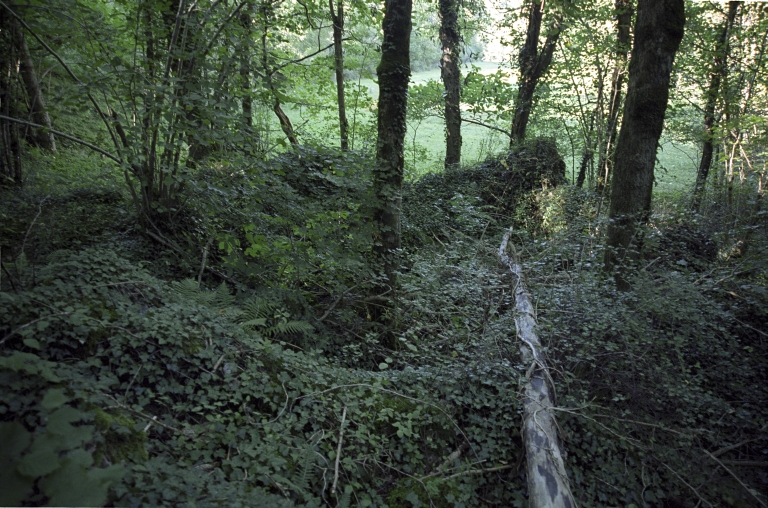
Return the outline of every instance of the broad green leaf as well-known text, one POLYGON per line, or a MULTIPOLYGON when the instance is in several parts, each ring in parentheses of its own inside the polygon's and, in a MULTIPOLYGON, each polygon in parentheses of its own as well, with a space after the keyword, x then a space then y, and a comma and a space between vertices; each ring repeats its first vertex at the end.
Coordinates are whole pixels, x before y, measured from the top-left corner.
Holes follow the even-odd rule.
POLYGON ((62 404, 67 403, 69 399, 64 393, 64 389, 57 388, 49 390, 43 398, 41 405, 44 409, 49 410, 53 410, 59 408, 62 404))

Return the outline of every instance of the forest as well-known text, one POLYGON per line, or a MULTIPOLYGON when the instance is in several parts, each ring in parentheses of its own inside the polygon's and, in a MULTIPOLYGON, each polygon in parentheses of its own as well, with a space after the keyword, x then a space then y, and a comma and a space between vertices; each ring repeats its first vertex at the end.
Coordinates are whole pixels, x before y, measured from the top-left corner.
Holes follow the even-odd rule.
POLYGON ((764 200, 768 172, 768 3, 749 1, 629 0, 0 0, 0 506, 663 507, 768 507, 768 212, 764 200))

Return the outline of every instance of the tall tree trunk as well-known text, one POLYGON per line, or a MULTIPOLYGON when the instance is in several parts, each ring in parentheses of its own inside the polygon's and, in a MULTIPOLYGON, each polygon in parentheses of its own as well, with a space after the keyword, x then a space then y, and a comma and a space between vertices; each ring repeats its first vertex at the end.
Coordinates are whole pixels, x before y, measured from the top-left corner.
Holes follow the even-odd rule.
POLYGON ((538 44, 542 21, 542 0, 532 0, 529 13, 526 40, 518 58, 520 74, 512 124, 510 145, 514 145, 517 140, 524 140, 529 119, 532 109, 534 92, 538 81, 548 68, 551 62, 558 38, 563 29, 563 16, 561 12, 556 12, 548 28, 546 39, 540 53, 538 49, 538 44))
POLYGON ((622 100, 622 88, 626 71, 627 56, 630 48, 630 28, 633 12, 632 0, 615 0, 615 8, 617 19, 617 38, 614 53, 615 60, 613 74, 611 83, 610 102, 603 143, 600 152, 600 159, 597 167, 598 175, 596 187, 596 192, 601 195, 610 178, 611 168, 613 161, 613 154, 618 124, 619 113, 622 100))
POLYGON ((460 40, 458 21, 458 0, 439 0, 439 14, 441 21, 439 34, 442 48, 441 67, 441 76, 444 84, 445 94, 446 149, 445 162, 445 168, 458 167, 460 163, 462 143, 461 129, 460 94, 459 46, 460 40))
MULTIPOLYGON (((4 9, 0 9, 0 41, 4 49, 0 50, 0 106, 3 115, 10 117, 16 117, 16 102, 13 91, 14 62, 17 58, 15 47, 12 38, 12 22, 4 9)), ((7 186, 20 186, 23 182, 22 176, 21 157, 18 126, 10 121, 0 120, 0 185, 7 186)))
POLYGON ((704 119, 705 136, 703 144, 701 157, 694 189, 691 207, 692 211, 699 211, 713 156, 714 148, 714 135, 715 111, 721 83, 724 75, 728 70, 727 64, 728 56, 728 37, 734 22, 741 1, 730 1, 728 13, 715 46, 714 62, 709 80, 709 84, 706 94, 706 99, 704 119))
POLYGON ((616 275, 617 287, 621 290, 629 290, 625 260, 638 258, 641 243, 636 239, 637 233, 636 222, 645 221, 650 211, 655 161, 658 142, 661 134, 668 100, 670 77, 674 58, 683 36, 685 20, 684 0, 640 0, 635 30, 635 37, 629 71, 630 76, 621 129, 617 141, 614 174, 611 190, 610 217, 604 262, 607 270, 618 268, 616 275))
POLYGON ((345 151, 349 150, 348 127, 348 122, 346 117, 345 96, 344 77, 343 48, 342 43, 344 23, 343 0, 337 0, 337 8, 334 13, 333 0, 329 0, 329 8, 332 20, 333 26, 334 56, 337 91, 337 98, 339 119, 340 139, 341 149, 345 151))
POLYGON ((54 137, 50 130, 52 127, 50 118, 44 102, 42 93, 36 75, 33 61, 22 30, 18 23, 14 23, 14 33, 16 41, 16 45, 19 51, 19 71, 25 86, 30 105, 30 110, 33 122, 45 126, 48 130, 47 132, 41 129, 35 129, 34 141, 40 146, 52 152, 56 152, 56 146, 54 137))
MULTIPOLYGON (((243 96, 242 94, 241 104, 245 125, 250 129, 253 125, 253 113, 250 75, 251 71, 250 48, 248 44, 241 44, 240 69, 240 74, 242 82, 243 96)), ((240 21, 243 27, 246 37, 250 39, 252 30, 251 29, 252 21, 250 13, 247 9, 242 9, 240 16, 240 21)), ((249 131, 249 135, 254 134, 249 131)))
POLYGON ((387 0, 383 26, 383 36, 381 60, 377 68, 379 84, 377 152, 373 175, 375 197, 374 220, 380 229, 374 250, 380 260, 390 288, 395 286, 396 250, 400 248, 401 189, 403 180, 404 160, 404 142, 406 131, 407 96, 410 73, 410 45, 412 0, 387 0))

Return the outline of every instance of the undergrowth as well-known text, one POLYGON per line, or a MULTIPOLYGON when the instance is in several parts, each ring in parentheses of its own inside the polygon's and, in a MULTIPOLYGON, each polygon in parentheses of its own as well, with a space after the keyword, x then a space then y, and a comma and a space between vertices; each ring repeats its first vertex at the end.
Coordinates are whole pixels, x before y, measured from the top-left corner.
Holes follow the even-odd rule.
POLYGON ((155 233, 168 244, 153 242, 139 230, 123 195, 111 188, 8 192, 0 208, 3 275, 0 296, 0 505, 57 505, 456 506, 527 506, 518 389, 528 366, 519 362, 512 290, 495 259, 502 231, 514 224, 513 242, 523 264, 558 393, 557 412, 573 492, 582 506, 753 506, 768 484, 765 472, 768 394, 765 387, 768 290, 765 224, 725 207, 717 213, 693 215, 673 200, 659 207, 642 233, 644 251, 629 293, 618 293, 601 269, 605 206, 592 193, 565 186, 553 187, 514 169, 519 162, 558 161, 543 145, 472 170, 417 181, 406 194, 406 246, 399 271, 399 288, 385 312, 387 326, 372 322, 377 274, 370 264, 369 183, 363 156, 305 149, 269 161, 244 160, 242 166, 220 163, 185 177, 187 207, 155 233), (510 181, 526 184, 511 192, 510 181))

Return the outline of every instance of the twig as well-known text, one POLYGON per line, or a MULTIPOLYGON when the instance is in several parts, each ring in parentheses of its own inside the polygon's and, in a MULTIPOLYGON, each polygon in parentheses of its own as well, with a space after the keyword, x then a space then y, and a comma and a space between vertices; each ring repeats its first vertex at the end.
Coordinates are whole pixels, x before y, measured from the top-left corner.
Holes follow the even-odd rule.
POLYGON ((152 423, 156 424, 162 427, 180 434, 184 434, 181 430, 169 425, 163 423, 157 420, 157 416, 151 416, 146 414, 142 412, 131 408, 121 403, 116 399, 110 395, 102 393, 103 396, 112 400, 116 404, 118 408, 122 409, 147 419, 152 423))
POLYGON ((471 441, 466 434, 450 415, 442 408, 435 404, 391 390, 364 383, 351 383, 347 384, 337 385, 327 389, 304 395, 295 399, 294 403, 304 398, 315 396, 344 388, 363 387, 387 393, 435 408, 445 416, 465 439, 468 445, 475 455, 477 455, 471 445, 471 441))
POLYGON ((199 290, 201 283, 202 276, 205 270, 207 258, 212 241, 214 237, 210 237, 204 249, 202 259, 201 268, 197 280, 197 286, 199 290))
POLYGON ((450 454, 433 472, 426 476, 421 479, 430 478, 428 477, 436 476, 440 474, 450 465, 463 454, 467 447, 466 443, 462 443, 462 445, 450 454))
POLYGON ((699 498, 702 502, 711 507, 713 506, 711 503, 701 496, 697 490, 683 479, 678 473, 664 462, 658 461, 670 471, 685 485, 699 498))
POLYGON ((10 117, 4 115, 0 115, 0 119, 1 119, 33 127, 42 129, 55 135, 83 145, 93 150, 118 163, 122 163, 120 159, 106 151, 90 143, 70 135, 54 129, 49 128, 45 126, 31 122, 10 117))
MULTIPOLYGON (((143 232, 155 240, 177 252, 185 259, 189 259, 189 255, 173 242, 164 237, 163 235, 157 234, 145 229, 143 232)), ((206 266, 205 269, 224 280, 234 284, 235 280, 228 276, 209 266, 206 266)))
POLYGON ((63 312, 61 313, 51 314, 40 317, 21 326, 17 328, 4 337, 0 342, 0 345, 4 344, 6 341, 21 330, 35 323, 44 319, 55 317, 59 316, 72 314, 74 312, 63 312))
POLYGON ((706 450, 704 450, 705 453, 722 467, 762 506, 768 508, 768 505, 759 498, 748 486, 744 484, 740 478, 727 467, 726 467, 724 463, 718 459, 712 454, 706 450))
POLYGON ((285 411, 287 409, 289 400, 289 396, 285 387, 284 383, 281 384, 281 385, 284 391, 285 397, 286 395, 286 400, 283 407, 276 417, 273 419, 268 421, 267 424, 270 424, 276 422, 282 415, 285 411))
POLYGON ((138 280, 134 281, 129 281, 113 283, 109 283, 90 286, 92 288, 105 287, 122 285, 135 284, 139 285, 140 284, 148 284, 146 281, 138 280))
POLYGON ((716 451, 711 453, 714 457, 718 457, 723 454, 738 448, 746 444, 753 442, 764 440, 765 439, 756 438, 758 439, 752 439, 743 441, 720 449, 716 451))
MULTIPOLYGON (((335 44, 331 43, 325 47, 318 50, 312 53, 297 59, 291 60, 275 67, 269 74, 273 74, 289 65, 297 63, 312 57, 330 48, 335 44)), ((346 41, 350 38, 343 38, 342 41, 346 41)))
POLYGON ((216 41, 219 35, 232 18, 249 2, 247 1, 242 1, 233 11, 221 24, 214 35, 211 39, 210 42, 203 53, 203 58, 209 53, 216 41))
POLYGON ((494 130, 502 133, 509 137, 511 137, 510 133, 509 132, 497 127, 474 120, 466 118, 462 118, 461 121, 474 124, 494 130))
POLYGON ((325 320, 335 307, 347 293, 351 291, 362 284, 357 284, 349 288, 342 292, 335 300, 322 316, 318 320, 319 323, 325 320))
POLYGON ((35 223, 41 214, 42 212, 42 207, 44 203, 48 198, 46 195, 40 202, 38 206, 38 212, 33 219, 30 224, 25 234, 20 251, 20 255, 25 253, 24 251, 28 237, 35 223))
POLYGON ((724 463, 723 464, 735 466, 768 467, 768 461, 763 461, 741 460, 724 460, 720 462, 724 463))
POLYGON ((334 479, 331 490, 331 494, 336 497, 336 491, 339 473, 339 469, 342 446, 343 438, 344 426, 348 407, 344 406, 342 416, 339 433, 339 437, 337 447, 337 451, 335 461, 334 479))
POLYGON ((739 320, 733 317, 734 321, 735 321, 744 326, 766 337, 768 337, 768 333, 766 333, 758 329, 753 327, 750 325, 739 320))
POLYGON ((459 472, 449 476, 443 478, 443 480, 447 480, 458 477, 470 475, 481 474, 498 471, 510 469, 516 466, 509 464, 511 465, 506 465, 500 466, 484 469, 468 470, 459 472))
MULTIPOLYGON (((628 419, 618 418, 608 415, 594 414, 593 417, 609 418, 617 421, 629 423, 633 423, 638 425, 650 427, 669 432, 682 436, 687 437, 691 437, 691 435, 683 432, 672 429, 656 424, 648 423, 635 420, 628 419)), ((696 429, 692 429, 692 431, 700 431, 702 430, 696 429)), ((557 410, 559 408, 553 408, 557 410)))
POLYGON ((220 366, 226 355, 226 353, 222 354, 215 364, 211 372, 211 373, 215 373, 219 366, 220 366))
POLYGON ((1 264, 3 270, 8 276, 9 281, 12 288, 14 292, 18 292, 18 291, 15 284, 13 280, 13 276, 12 275, 5 264, 0 260, 0 266, 1 264))

